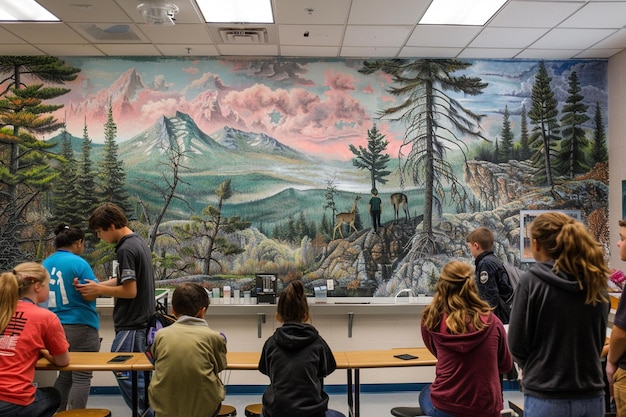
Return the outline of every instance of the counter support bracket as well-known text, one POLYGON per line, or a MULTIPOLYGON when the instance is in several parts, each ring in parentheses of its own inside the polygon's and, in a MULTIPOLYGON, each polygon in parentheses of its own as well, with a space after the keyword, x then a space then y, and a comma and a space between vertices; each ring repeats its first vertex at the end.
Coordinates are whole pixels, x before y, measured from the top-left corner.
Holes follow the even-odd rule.
POLYGON ((348 338, 352 338, 352 331, 353 325, 354 313, 353 312, 349 312, 348 315, 348 338))
POLYGON ((262 338, 262 324, 266 322, 266 318, 265 313, 257 313, 257 321, 258 337, 259 339, 262 338))

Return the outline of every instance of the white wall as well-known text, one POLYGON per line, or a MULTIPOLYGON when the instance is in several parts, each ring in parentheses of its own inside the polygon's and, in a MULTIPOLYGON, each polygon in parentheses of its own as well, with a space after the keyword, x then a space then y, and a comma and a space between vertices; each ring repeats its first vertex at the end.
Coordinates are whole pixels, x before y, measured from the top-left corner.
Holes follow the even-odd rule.
POLYGON ((626 264, 620 260, 616 244, 619 237, 619 227, 618 222, 622 215, 622 181, 626 179, 626 141, 625 137, 626 131, 626 51, 609 58, 608 81, 609 100, 608 129, 610 179, 609 188, 609 226, 611 242, 610 267, 618 269, 626 270, 626 264))

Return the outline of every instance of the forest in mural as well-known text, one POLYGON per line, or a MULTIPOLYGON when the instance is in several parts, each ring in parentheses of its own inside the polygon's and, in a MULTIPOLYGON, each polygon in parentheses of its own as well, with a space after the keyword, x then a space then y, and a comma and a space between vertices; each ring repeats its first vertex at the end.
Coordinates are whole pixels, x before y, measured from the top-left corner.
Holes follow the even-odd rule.
MULTIPOLYGON (((496 254, 514 263, 520 263, 520 210, 577 210, 594 235, 608 248, 606 225, 608 199, 607 62, 602 60, 559 61, 471 60, 363 60, 159 58, 102 58, 0 57, 0 70, 3 75, 0 111, 0 176, 2 269, 26 258, 40 260, 51 251, 51 229, 61 221, 82 226, 96 205, 110 200, 124 207, 132 221, 132 228, 146 238, 152 250, 159 284, 166 285, 185 279, 202 280, 209 286, 251 287, 255 272, 276 273, 283 283, 300 277, 309 288, 333 278, 336 295, 390 296, 407 287, 417 293, 431 293, 439 268, 452 258, 473 262, 465 247, 465 235, 476 226, 489 226, 497 236, 496 254), (372 233, 368 209, 373 187, 382 199, 382 232, 372 233)), ((108 275, 113 249, 93 238, 86 257, 102 277, 108 275)))

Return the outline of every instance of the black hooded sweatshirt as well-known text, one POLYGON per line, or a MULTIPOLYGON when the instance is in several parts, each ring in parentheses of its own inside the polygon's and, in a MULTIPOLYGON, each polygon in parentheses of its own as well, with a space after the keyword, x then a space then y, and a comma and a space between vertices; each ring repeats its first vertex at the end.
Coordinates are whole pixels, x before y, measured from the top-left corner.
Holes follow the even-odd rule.
POLYGON ((514 360, 522 368, 523 374, 522 384, 524 393, 541 398, 591 398, 605 395, 601 358, 601 350, 605 342, 609 308, 608 295, 605 294, 607 301, 593 304, 585 304, 586 291, 580 288, 575 277, 553 273, 553 262, 537 262, 520 277, 512 309, 508 335, 509 346, 514 360))
POLYGON ((328 404, 328 396, 323 389, 323 378, 332 373, 336 368, 336 363, 330 348, 312 325, 304 323, 285 323, 265 342, 258 367, 260 372, 270 377, 270 383, 263 395, 263 416, 268 417, 324 417, 328 404))

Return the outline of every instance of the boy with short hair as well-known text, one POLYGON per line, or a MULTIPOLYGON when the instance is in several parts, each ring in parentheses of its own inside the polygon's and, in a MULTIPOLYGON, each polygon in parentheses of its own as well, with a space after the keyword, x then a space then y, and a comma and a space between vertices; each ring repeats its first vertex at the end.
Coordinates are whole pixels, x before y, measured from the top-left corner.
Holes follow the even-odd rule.
POLYGON ((372 219, 372 227, 375 235, 381 226, 381 221, 382 201, 378 195, 378 191, 375 187, 371 191, 372 196, 369 202, 369 212, 372 219))
POLYGON ((177 319, 175 323, 156 332, 155 340, 149 350, 155 362, 155 368, 149 389, 150 404, 158 417, 199 417, 216 416, 225 397, 225 390, 218 374, 226 368, 227 362, 226 355, 227 351, 225 337, 208 326, 205 316, 209 303, 209 298, 205 289, 196 283, 187 282, 179 285, 175 290, 172 297, 172 310, 177 319))
POLYGON ((475 278, 480 297, 489 303, 497 317, 506 325, 509 321, 510 309, 506 302, 513 294, 513 289, 510 284, 508 276, 501 260, 495 256, 493 251, 494 241, 494 235, 487 227, 479 227, 468 234, 467 239, 467 244, 470 251, 475 260, 475 278))
MULTIPOLYGON (((94 210, 89 219, 89 228, 95 231, 102 240, 110 244, 114 244, 119 270, 114 272, 115 278, 99 283, 86 279, 86 283, 80 284, 76 278, 73 285, 85 299, 94 299, 98 296, 103 295, 114 297, 113 322, 115 330, 115 336, 111 346, 111 352, 144 352, 146 348, 146 335, 148 322, 155 310, 155 290, 151 251, 143 239, 129 228, 127 218, 121 208, 112 203, 105 203, 94 210)), ((132 384, 129 372, 115 372, 117 381, 126 404, 132 408, 132 384)), ((138 376, 139 410, 144 417, 152 417, 152 412, 147 406, 144 400, 144 386, 150 381, 144 381, 144 375, 140 372, 138 376)))

